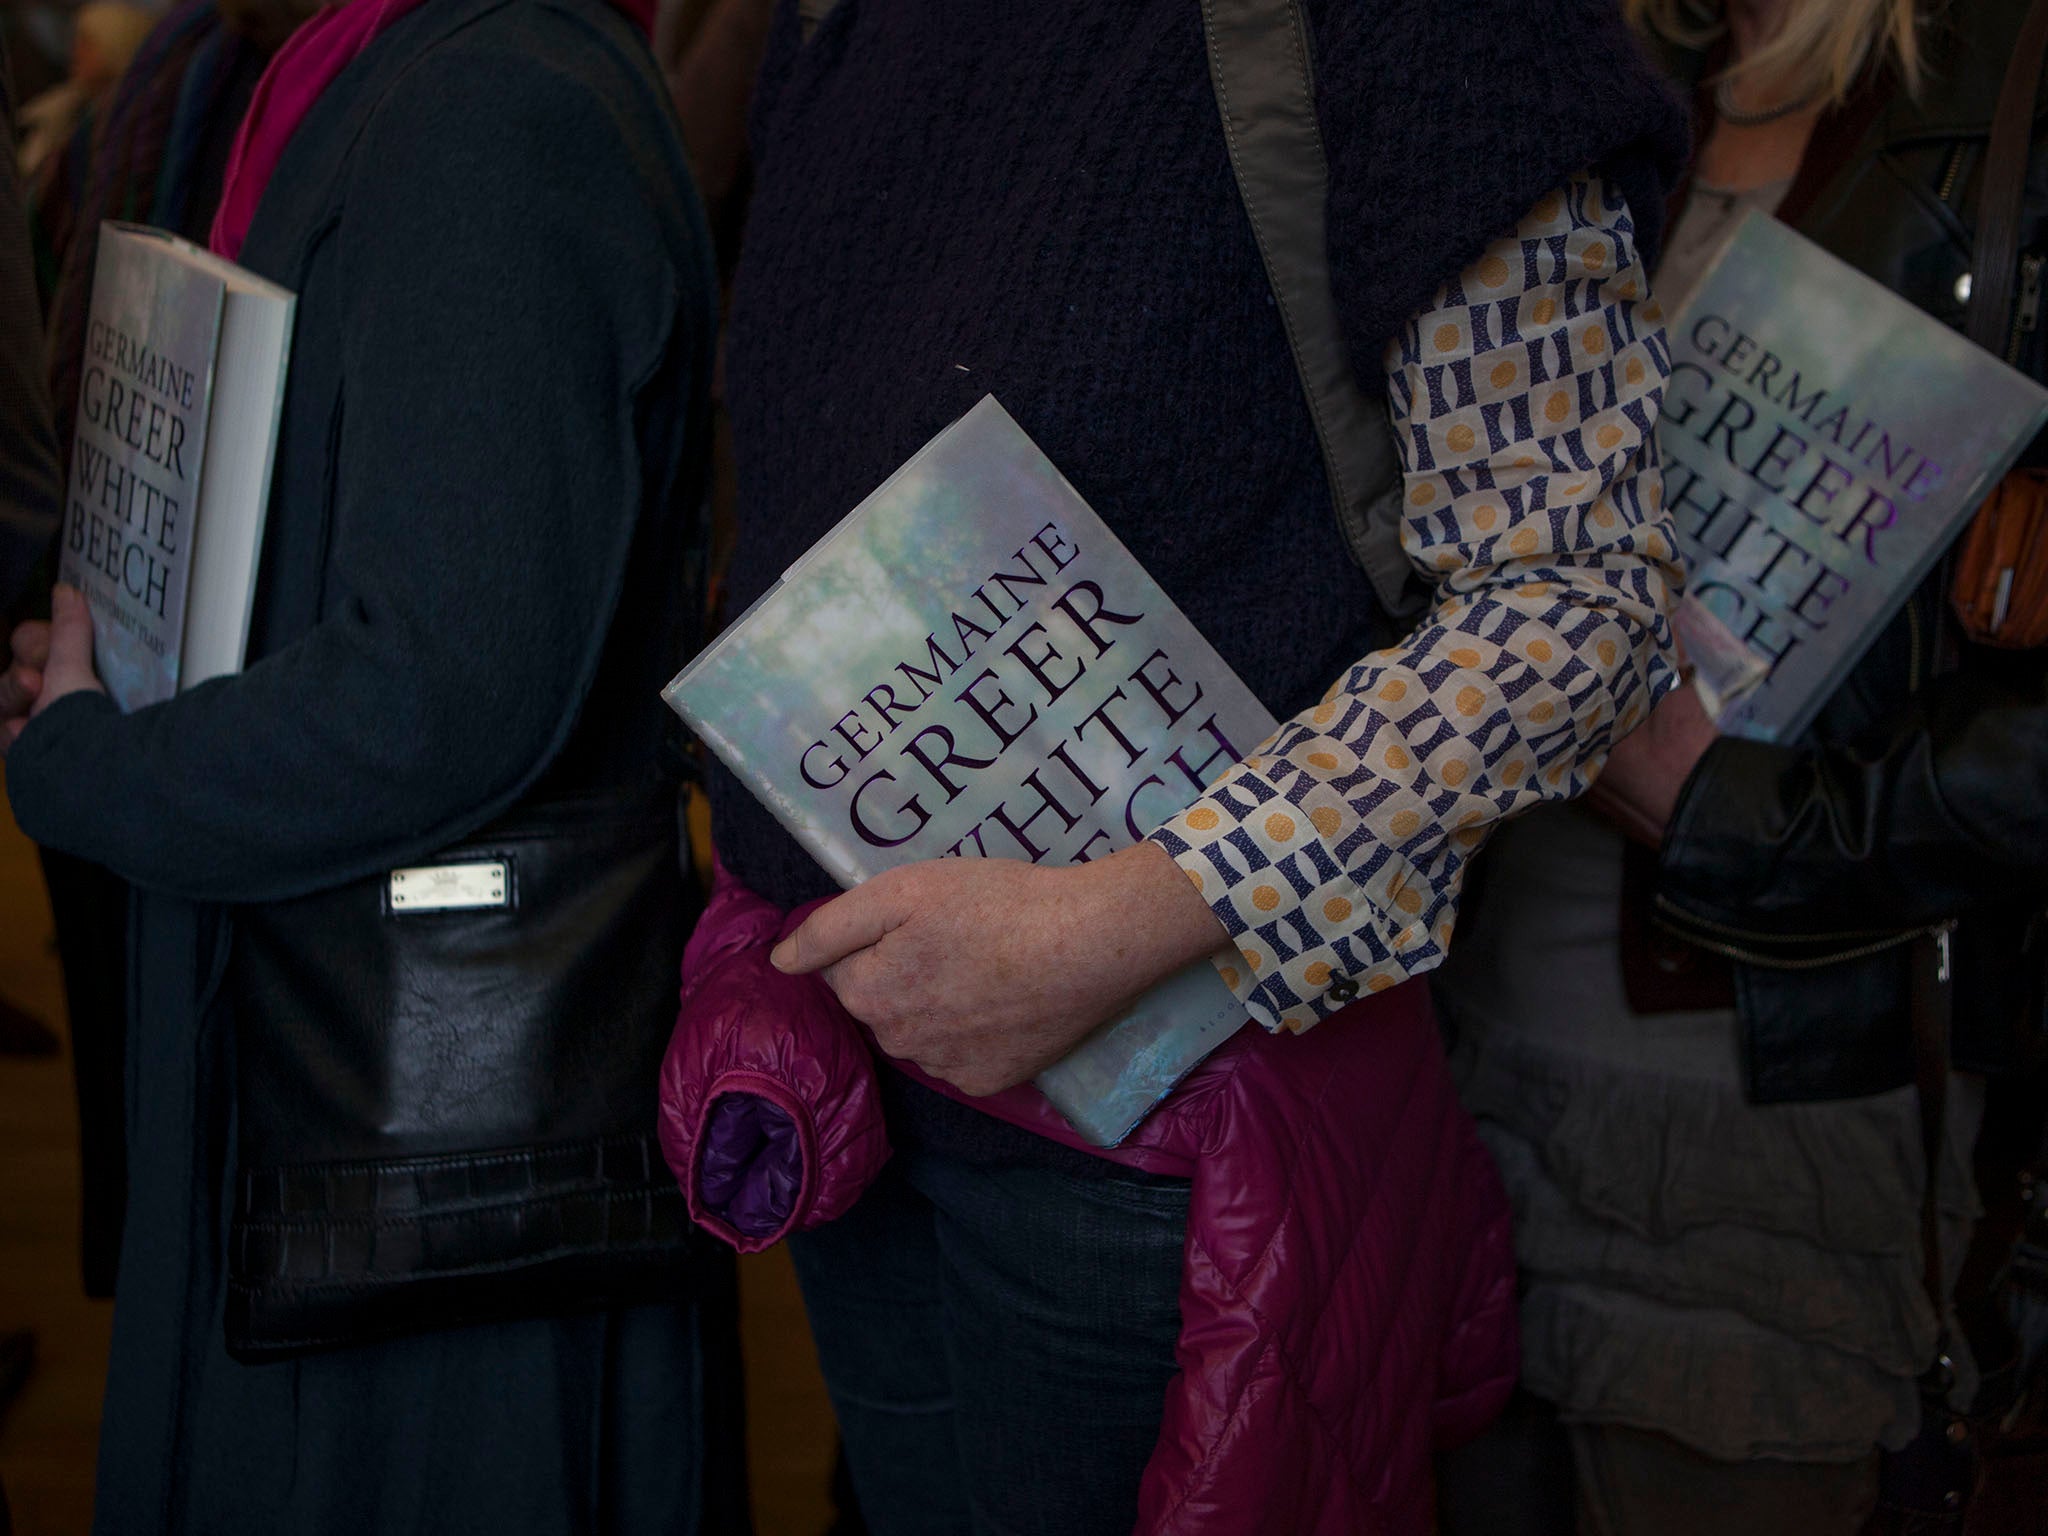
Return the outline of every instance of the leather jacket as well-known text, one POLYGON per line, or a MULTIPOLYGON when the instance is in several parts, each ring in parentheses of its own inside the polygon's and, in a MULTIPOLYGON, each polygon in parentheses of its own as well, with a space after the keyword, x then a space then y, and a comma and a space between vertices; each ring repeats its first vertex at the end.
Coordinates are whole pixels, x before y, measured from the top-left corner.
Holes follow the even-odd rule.
MULTIPOLYGON (((1960 1067, 1996 1071, 2033 1049, 2042 1035, 2044 952, 2048 952, 2048 655, 1973 647, 1950 618, 1944 561, 1873 646, 1801 742, 1789 747, 1721 739, 1689 776, 1663 845, 1651 893, 1654 921, 1668 933, 1731 961, 1747 1088, 1755 1102, 1824 1099, 1877 1092, 1912 1081, 1912 968, 1929 965, 1954 989, 1953 1058, 1960 1067)), ((1880 79, 1820 123, 1780 217, 1833 253, 1949 324, 1962 328, 1984 148, 2011 45, 2027 6, 2019 0, 1958 5, 1933 41, 1927 85, 1917 102, 1880 79)), ((2048 377, 2048 351, 2039 302, 2048 236, 2048 126, 2040 121, 2029 171, 2009 359, 2036 378, 2048 377)))

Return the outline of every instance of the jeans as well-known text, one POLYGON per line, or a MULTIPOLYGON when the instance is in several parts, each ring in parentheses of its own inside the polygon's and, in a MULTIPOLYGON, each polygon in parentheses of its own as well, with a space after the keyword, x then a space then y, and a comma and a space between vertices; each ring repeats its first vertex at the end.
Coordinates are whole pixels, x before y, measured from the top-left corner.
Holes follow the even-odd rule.
POLYGON ((850 1213, 790 1242, 864 1518, 876 1536, 1087 1536, 1131 1530, 1142 1471, 1156 1441, 1180 1323, 1178 1299, 1189 1185, 1112 1168, 1078 1173, 1030 1155, 933 1144, 902 1133, 891 1119, 898 1155, 850 1213))

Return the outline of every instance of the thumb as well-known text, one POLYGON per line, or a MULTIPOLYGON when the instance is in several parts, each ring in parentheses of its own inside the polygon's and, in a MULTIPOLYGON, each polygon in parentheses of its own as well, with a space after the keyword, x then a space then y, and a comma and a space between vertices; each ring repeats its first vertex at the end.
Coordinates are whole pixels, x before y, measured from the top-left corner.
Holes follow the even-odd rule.
POLYGON ((770 953, 771 963, 786 973, 803 974, 820 970, 874 944, 898 924, 893 903, 869 883, 837 897, 816 910, 770 953))
POLYGON ((83 594, 75 588, 61 583, 53 590, 48 662, 44 669, 43 702, 78 690, 102 691, 93 663, 93 631, 89 607, 83 594))

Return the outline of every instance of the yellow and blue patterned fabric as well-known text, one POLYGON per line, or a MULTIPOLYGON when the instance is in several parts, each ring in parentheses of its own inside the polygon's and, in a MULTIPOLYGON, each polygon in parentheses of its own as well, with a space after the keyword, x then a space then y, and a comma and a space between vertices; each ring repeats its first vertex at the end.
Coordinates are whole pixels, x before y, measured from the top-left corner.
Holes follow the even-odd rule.
POLYGON ((1328 692, 1155 834, 1229 930, 1243 959, 1225 978, 1262 1025, 1299 1031, 1358 996, 1435 968, 1450 944, 1464 871, 1494 825, 1510 815, 1587 789, 1616 738, 1635 725, 1674 676, 1666 614, 1683 580, 1663 498, 1654 430, 1670 356, 1623 199, 1611 185, 1583 176, 1548 195, 1389 342, 1384 362, 1405 480, 1404 549, 1437 586, 1435 607, 1402 642, 1357 661, 1328 692))

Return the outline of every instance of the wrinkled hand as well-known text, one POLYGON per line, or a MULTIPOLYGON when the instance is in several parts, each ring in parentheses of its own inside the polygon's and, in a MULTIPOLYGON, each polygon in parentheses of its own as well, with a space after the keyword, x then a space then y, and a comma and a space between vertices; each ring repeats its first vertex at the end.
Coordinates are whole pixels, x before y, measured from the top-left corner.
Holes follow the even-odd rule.
POLYGON ((11 658, 9 667, 0 677, 0 753, 4 753, 27 721, 43 687, 43 669, 48 659, 50 625, 31 621, 18 626, 11 638, 11 658))
POLYGON ((887 871, 820 908, 773 951, 774 964, 791 973, 819 971, 849 1011, 872 1028, 882 1049, 973 1095, 988 1095, 1031 1078, 1159 979, 1228 944, 1226 931, 1162 848, 1143 842, 1108 858, 1068 868, 1045 868, 1009 860, 939 859, 887 871))
POLYGON ((93 665, 93 634, 87 601, 77 589, 61 583, 52 592, 52 621, 24 623, 11 636, 12 663, 0 681, 0 757, 5 755, 33 717, 40 714, 58 699, 80 691, 104 692, 93 665))
POLYGON ((1615 822, 1629 836, 1651 847, 1659 848, 1685 782, 1718 735, 1702 707, 1696 689, 1688 683, 1669 692, 1637 729, 1615 745, 1587 801, 1615 822))

